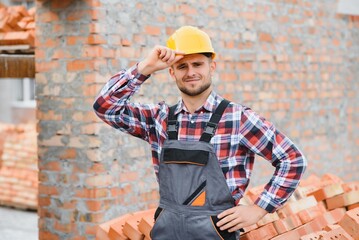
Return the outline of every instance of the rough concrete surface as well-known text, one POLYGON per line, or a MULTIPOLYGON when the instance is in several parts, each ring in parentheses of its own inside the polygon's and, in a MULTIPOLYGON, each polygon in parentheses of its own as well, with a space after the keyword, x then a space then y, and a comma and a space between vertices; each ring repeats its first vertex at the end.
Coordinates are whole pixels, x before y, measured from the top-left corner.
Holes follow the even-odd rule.
POLYGON ((32 211, 27 211, 4 207, 0 207, 0 240, 38 240, 38 229, 37 225, 38 219, 37 213, 32 211))

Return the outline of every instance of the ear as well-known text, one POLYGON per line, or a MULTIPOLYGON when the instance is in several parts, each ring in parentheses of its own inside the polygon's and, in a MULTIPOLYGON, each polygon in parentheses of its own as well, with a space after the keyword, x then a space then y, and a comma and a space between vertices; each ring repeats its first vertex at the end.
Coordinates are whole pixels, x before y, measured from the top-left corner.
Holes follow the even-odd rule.
POLYGON ((210 70, 211 76, 213 74, 216 68, 216 62, 212 60, 210 63, 210 70))
POLYGON ((171 75, 172 79, 175 79, 173 66, 172 66, 168 68, 169 70, 169 74, 171 75))

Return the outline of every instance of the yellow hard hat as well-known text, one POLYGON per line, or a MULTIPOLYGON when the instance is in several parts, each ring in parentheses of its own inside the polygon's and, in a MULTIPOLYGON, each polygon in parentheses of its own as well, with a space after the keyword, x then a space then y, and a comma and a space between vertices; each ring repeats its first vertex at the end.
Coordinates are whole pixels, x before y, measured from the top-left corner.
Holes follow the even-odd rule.
POLYGON ((211 43, 210 36, 209 38, 208 34, 201 30, 196 27, 188 26, 183 26, 175 31, 169 38, 167 41, 167 47, 174 50, 184 52, 185 54, 202 53, 212 53, 212 60, 215 56, 215 53, 211 43))

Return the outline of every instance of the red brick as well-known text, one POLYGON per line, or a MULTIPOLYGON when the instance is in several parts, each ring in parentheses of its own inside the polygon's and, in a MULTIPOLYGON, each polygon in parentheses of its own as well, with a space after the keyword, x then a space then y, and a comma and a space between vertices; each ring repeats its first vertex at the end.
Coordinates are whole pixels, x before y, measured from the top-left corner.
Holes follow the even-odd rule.
POLYGON ((317 222, 311 221, 301 226, 294 230, 297 231, 300 236, 302 236, 315 232, 322 230, 323 226, 317 224, 317 222))
POLYGON ((359 202, 359 190, 354 191, 348 192, 331 198, 325 200, 327 205, 327 207, 329 210, 337 208, 351 205, 359 202))
POLYGON ((78 214, 78 220, 81 222, 88 222, 100 224, 100 223, 104 222, 105 217, 104 212, 97 212, 95 213, 84 213, 78 214))
POLYGON ((66 20, 71 22, 72 21, 78 21, 82 19, 84 19, 88 16, 90 16, 90 11, 86 10, 76 10, 78 11, 69 12, 67 15, 67 16, 66 20))
POLYGON ((144 236, 140 231, 138 227, 138 225, 142 217, 142 215, 140 214, 135 214, 135 215, 126 221, 123 227, 123 232, 125 236, 132 240, 143 240, 144 236))
POLYGON ((20 19, 22 18, 21 14, 20 14, 16 12, 10 14, 8 14, 7 23, 7 25, 8 25, 15 31, 21 31, 21 29, 17 24, 17 23, 22 20, 20 19))
POLYGON ((108 232, 108 236, 110 240, 124 240, 129 239, 123 232, 123 228, 126 222, 133 217, 133 214, 127 214, 113 220, 111 220, 111 224, 110 224, 108 232))
POLYGON ((277 210, 278 213, 280 217, 285 217, 293 215, 297 213, 302 210, 307 209, 311 207, 313 207, 317 205, 317 202, 313 195, 308 197, 304 198, 297 201, 289 202, 288 202, 281 208, 277 210))
POLYGON ((113 177, 109 174, 101 175, 97 174, 93 176, 92 176, 88 174, 86 178, 85 179, 85 185, 89 187, 100 187, 111 186, 113 182, 113 177))
POLYGON ((356 204, 352 204, 346 207, 348 208, 346 209, 351 210, 357 208, 359 208, 359 203, 354 203, 356 204))
POLYGON ((76 72, 79 71, 90 70, 94 68, 94 64, 93 61, 89 60, 74 60, 72 61, 67 63, 67 70, 71 72, 72 71, 76 72))
POLYGON ((29 22, 26 26, 25 29, 28 30, 35 29, 36 25, 35 22, 31 21, 33 22, 29 22))
POLYGON ((36 62, 35 66, 36 72, 49 72, 55 69, 58 69, 59 67, 59 62, 55 61, 50 61, 52 62, 36 62))
POLYGON ((311 221, 315 218, 323 213, 321 209, 320 209, 318 205, 316 205, 316 206, 305 209, 298 212, 297 214, 299 217, 302 223, 307 223, 311 221))
POLYGON ((342 227, 338 227, 328 232, 324 232, 321 236, 320 240, 331 240, 335 239, 342 240, 354 240, 342 227))
POLYGON ((36 20, 43 23, 50 22, 58 21, 59 19, 58 15, 55 13, 50 11, 46 11, 42 13, 38 13, 36 16, 37 19, 36 20))
POLYGON ((115 56, 115 50, 101 47, 102 46, 86 46, 88 47, 83 47, 82 52, 82 56, 87 57, 92 57, 96 58, 100 57, 109 58, 114 58, 115 56))
POLYGON ((343 218, 339 221, 339 225, 352 237, 355 239, 359 239, 359 208, 356 208, 349 211, 347 211, 343 218))
POLYGON ((62 223, 58 220, 55 219, 54 222, 54 229, 59 232, 65 233, 69 234, 68 233, 74 232, 76 228, 76 224, 74 223, 62 223))
POLYGON ((275 211, 274 213, 270 213, 266 214, 263 218, 258 221, 257 224, 259 227, 275 221, 280 219, 279 218, 279 217, 277 213, 275 211))
MULTIPOLYGON (((4 17, 6 18, 0 19, 0 33, 2 32, 6 33, 4 32, 8 32, 12 31, 11 25, 10 27, 7 23, 7 21, 8 17, 4 17)), ((1 15, 1 10, 0 13, 1 15)), ((0 39, 2 38, 1 36, 0 39)))
POLYGON ((345 192, 355 191, 359 190, 359 183, 358 181, 354 181, 356 182, 343 183, 342 186, 345 192))
POLYGON ((95 198, 108 197, 110 193, 110 190, 107 188, 99 188, 91 189, 83 188, 85 189, 80 189, 75 191, 75 196, 81 198, 95 198))
POLYGON ((256 224, 254 224, 243 228, 244 232, 246 232, 246 233, 258 228, 258 225, 256 224))
POLYGON ((325 226, 335 224, 339 222, 344 215, 346 211, 340 208, 338 208, 336 209, 325 213, 316 217, 312 222, 312 223, 316 225, 318 229, 319 230, 323 229, 325 226))
POLYGON ((15 13, 15 12, 20 14, 23 17, 28 17, 29 15, 29 14, 25 6, 21 5, 16 5, 18 6, 12 6, 8 7, 8 12, 11 13, 15 13))
MULTIPOLYGON (((101 240, 108 240, 117 239, 115 238, 111 238, 108 236, 110 229, 111 225, 117 224, 115 223, 120 221, 118 220, 126 216, 126 215, 118 218, 116 218, 106 222, 99 225, 98 225, 96 233, 96 239, 101 240)), ((120 233, 122 230, 122 226, 120 229, 120 233)))
POLYGON ((27 24, 27 22, 21 21, 16 24, 23 30, 26 28, 27 24))
POLYGON ((0 38, 0 45, 11 45, 24 44, 28 44, 32 46, 34 46, 34 39, 32 35, 28 32, 14 31, 16 32, 8 32, 2 37, 4 38, 0 38))
POLYGON ((278 234, 281 234, 289 231, 302 225, 302 223, 297 215, 291 215, 291 216, 283 218, 278 220, 273 223, 276 230, 277 230, 278 234))
POLYGON ((271 239, 278 234, 273 224, 274 223, 270 223, 266 225, 251 231, 246 234, 246 237, 249 239, 257 239, 266 240, 271 239))
POLYGON ((93 34, 89 36, 88 35, 87 42, 88 44, 92 45, 103 44, 107 43, 107 40, 102 36, 97 34, 93 34))
POLYGON ((57 240, 61 238, 56 234, 46 231, 41 231, 40 229, 39 234, 39 240, 46 240, 50 239, 53 240, 57 240))
POLYGON ((61 155, 58 157, 63 160, 64 159, 75 159, 77 156, 77 150, 73 148, 67 148, 69 149, 65 149, 61 155))
POLYGON ((58 40, 56 39, 46 39, 46 40, 40 43, 35 44, 40 48, 52 48, 56 47, 60 44, 58 40))
POLYGON ((198 14, 197 11, 197 9, 192 7, 187 4, 180 4, 179 6, 179 10, 182 14, 187 15, 194 15, 198 14))
POLYGON ((86 38, 85 37, 77 36, 68 36, 66 39, 67 44, 71 46, 71 45, 75 45, 79 43, 81 43, 82 44, 85 40, 86 38))
POLYGON ((69 59, 73 58, 73 57, 72 53, 66 50, 62 49, 57 49, 53 51, 52 59, 69 59))
POLYGON ((96 212, 101 210, 102 209, 102 205, 104 201, 100 200, 87 200, 86 203, 87 209, 92 212, 96 212))
POLYGON ((64 9, 71 5, 72 3, 73 5, 73 0, 63 0, 61 1, 51 1, 51 8, 58 9, 64 9))
POLYGON ((341 227, 337 224, 330 224, 326 226, 322 229, 325 230, 327 232, 328 232, 339 227, 341 227))
POLYGON ((291 230, 293 231, 286 232, 271 239, 274 240, 296 240, 300 239, 300 236, 296 230, 291 230))
POLYGON ((341 183, 342 185, 343 181, 340 177, 339 177, 335 175, 330 173, 328 173, 324 174, 321 178, 321 181, 330 181, 334 183, 341 183))
POLYGON ((161 29, 159 27, 151 26, 146 26, 145 29, 146 34, 153 35, 159 35, 161 33, 161 29))
POLYGON ((131 41, 128 39, 121 39, 121 45, 123 46, 127 46, 125 47, 131 46, 131 41))
POLYGON ((272 42, 273 40, 273 38, 271 34, 262 32, 263 33, 259 33, 259 40, 265 42, 272 42))
POLYGON ((142 217, 139 223, 138 228, 141 233, 144 234, 145 238, 149 238, 150 240, 150 233, 154 224, 154 214, 156 209, 150 209, 147 211, 143 212, 142 217))
POLYGON ((334 183, 334 184, 324 187, 313 192, 309 194, 314 196, 318 202, 335 196, 340 194, 344 193, 344 191, 341 183, 334 183))
POLYGON ((327 232, 324 231, 318 231, 320 232, 311 233, 300 237, 300 240, 318 240, 322 239, 321 236, 325 233, 327 232))

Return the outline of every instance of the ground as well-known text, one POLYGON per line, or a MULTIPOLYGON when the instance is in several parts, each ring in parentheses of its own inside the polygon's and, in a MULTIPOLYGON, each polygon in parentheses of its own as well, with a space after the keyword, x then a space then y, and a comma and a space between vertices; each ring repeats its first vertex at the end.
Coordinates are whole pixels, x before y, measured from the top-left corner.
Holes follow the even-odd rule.
POLYGON ((37 213, 33 211, 27 211, 10 208, 2 207, 0 205, 0 232, 1 240, 38 240, 38 230, 37 226, 38 218, 37 213))

